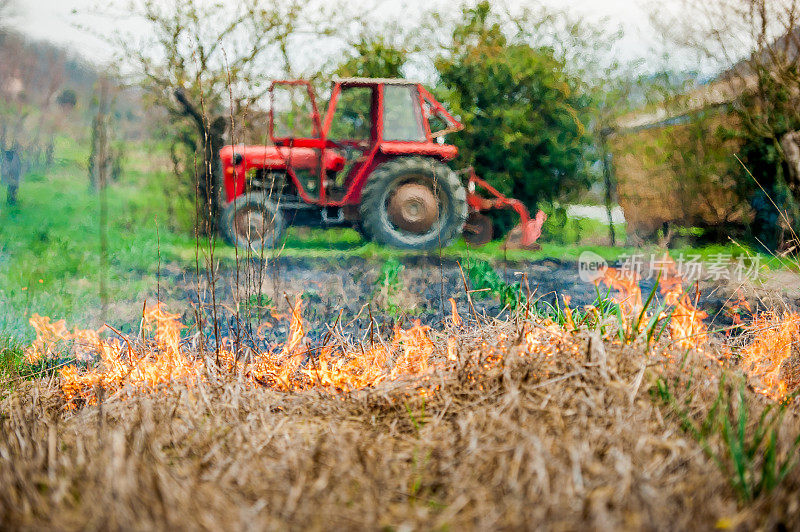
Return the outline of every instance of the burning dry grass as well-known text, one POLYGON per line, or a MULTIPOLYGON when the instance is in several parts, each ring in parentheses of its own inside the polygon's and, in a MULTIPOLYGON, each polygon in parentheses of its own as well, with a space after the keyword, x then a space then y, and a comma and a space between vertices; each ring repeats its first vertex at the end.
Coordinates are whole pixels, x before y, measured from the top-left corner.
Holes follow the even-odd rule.
MULTIPOLYGON (((291 309, 289 335, 284 343, 263 351, 249 350, 248 355, 230 341, 224 341, 206 359, 196 343, 182 342, 180 333, 184 326, 177 315, 168 313, 161 303, 143 311, 141 334, 135 338, 116 332, 119 338, 104 339, 94 330, 68 332, 63 320, 53 323, 47 318, 35 316, 29 321, 37 332, 37 337, 26 353, 27 362, 37 363, 54 359, 70 343, 78 358, 98 359, 96 366, 89 370, 72 365, 60 369, 60 383, 67 409, 96 404, 100 395, 146 393, 174 383, 193 385, 208 378, 208 371, 246 376, 247 385, 259 385, 282 391, 295 391, 318 388, 331 392, 347 392, 377 385, 384 381, 424 375, 435 364, 440 365, 446 361, 441 358, 434 360, 434 347, 429 335, 429 328, 416 321, 410 329, 395 327, 393 340, 374 342, 367 348, 348 346, 344 341, 330 342, 331 334, 321 346, 309 347, 305 334, 302 312, 302 300, 298 299, 291 309)), ((453 323, 460 320, 453 306, 453 323)))
POLYGON ((755 316, 752 322, 744 328, 750 340, 737 353, 742 368, 750 377, 756 390, 778 400, 800 389, 800 315, 793 313, 766 312, 755 316))
MULTIPOLYGON (((721 367, 702 354, 690 350, 679 365, 655 355, 648 358, 639 346, 613 345, 590 331, 569 334, 551 323, 522 320, 485 326, 452 337, 430 335, 430 365, 426 371, 384 381, 356 392, 331 394, 322 386, 288 393, 256 384, 243 373, 213 373, 210 358, 202 379, 160 387, 161 394, 120 393, 78 410, 64 411, 65 398, 57 386, 34 380, 3 401, 0 440, 0 523, 9 528, 109 529, 192 528, 221 529, 464 528, 573 529, 578 528, 707 529, 716 526, 799 525, 797 490, 800 477, 794 470, 779 488, 755 506, 740 507, 728 479, 681 428, 680 419, 650 397, 657 379, 674 382, 678 401, 686 401, 699 416, 713 403, 721 367)), ((800 430, 800 423, 793 415, 785 420, 780 442, 800 430)), ((753 420, 767 400, 754 393, 753 420)))
POLYGON ((0 403, 0 524, 15 528, 105 529, 152 528, 258 529, 429 528, 478 529, 677 529, 800 526, 800 472, 795 467, 800 419, 791 409, 765 440, 759 420, 773 398, 784 399, 795 387, 797 320, 791 316, 761 315, 749 326, 749 338, 717 355, 700 312, 677 281, 661 284, 670 311, 650 312, 631 282, 611 270, 605 281, 619 291, 616 319, 597 307, 565 312, 562 322, 534 317, 527 308, 512 321, 465 327, 455 308, 443 333, 418 325, 395 329, 393 338, 358 348, 335 340, 311 347, 304 334, 300 302, 294 304, 288 340, 265 353, 234 354, 234 350, 206 351, 180 337, 181 323, 159 305, 144 313, 141 336, 103 339, 94 331, 67 331, 65 324, 37 318, 32 322, 40 333, 28 357, 53 356, 56 342, 71 341, 76 355, 96 354, 101 362, 94 369, 63 368, 58 378, 28 382, 0 403), (758 443, 746 461, 737 461, 725 415, 718 423, 719 411, 735 412, 741 441, 767 441, 767 452, 758 443), (742 496, 778 463, 791 466, 767 495, 742 496), (736 365, 746 372, 754 388, 737 395, 720 392, 740 379, 720 377, 736 365), (656 326, 668 331, 663 338, 647 333, 656 326))

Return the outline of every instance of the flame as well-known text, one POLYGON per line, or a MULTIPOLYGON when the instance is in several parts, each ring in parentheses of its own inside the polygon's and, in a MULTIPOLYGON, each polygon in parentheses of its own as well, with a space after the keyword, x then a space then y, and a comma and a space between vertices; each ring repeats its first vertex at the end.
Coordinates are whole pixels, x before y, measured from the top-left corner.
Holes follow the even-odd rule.
POLYGON ((287 390, 292 388, 291 383, 294 374, 302 362, 300 347, 305 337, 305 332, 302 319, 302 300, 299 296, 291 310, 290 328, 288 338, 276 356, 258 356, 249 375, 257 381, 263 384, 287 390))
MULTIPOLYGON (((703 320, 709 316, 705 311, 697 309, 691 298, 683 288, 682 279, 678 273, 675 263, 666 253, 662 262, 665 266, 666 275, 660 281, 660 292, 664 297, 667 304, 674 307, 669 324, 670 334, 676 345, 682 349, 694 349, 701 350, 708 340, 707 328, 703 320)), ((695 291, 695 302, 699 297, 699 290, 695 291)))
MULTIPOLYGON (((245 375, 251 385, 261 385, 285 392, 318 389, 334 393, 355 391, 389 381, 424 378, 434 368, 451 367, 460 360, 458 338, 450 336, 439 358, 428 327, 415 320, 410 328, 395 327, 391 340, 357 348, 338 345, 309 346, 302 317, 303 301, 297 298, 289 313, 289 331, 285 342, 239 360, 230 342, 223 341, 219 352, 220 370, 245 375)), ((89 371, 72 365, 61 370, 61 389, 69 407, 96 403, 101 397, 129 391, 146 392, 178 380, 191 385, 209 378, 209 369, 196 353, 182 345, 180 315, 169 313, 161 303, 145 310, 142 321, 143 336, 103 339, 97 331, 76 329, 70 333, 64 321, 35 315, 29 320, 38 335, 25 354, 30 362, 58 356, 64 342, 73 342, 73 354, 78 358, 98 361, 89 371)), ((779 400, 800 387, 800 314, 763 313, 755 316, 751 325, 743 328, 752 340, 740 349, 741 367, 761 393, 779 400)), ((583 356, 569 331, 575 328, 569 297, 564 297, 566 327, 561 326, 548 319, 535 323, 525 323, 516 346, 511 351, 507 347, 508 335, 502 334, 482 342, 477 351, 480 371, 496 368, 512 353, 548 361, 560 356, 583 356)), ((667 266, 659 287, 665 302, 674 308, 671 314, 664 313, 658 318, 669 319, 668 328, 673 343, 683 349, 705 350, 710 335, 704 322, 708 314, 694 306, 699 292, 692 297, 684 288, 674 264, 666 261, 667 266)), ((644 309, 637 275, 609 268, 601 281, 617 291, 616 298, 626 316, 638 316, 644 309)), ((462 326, 455 299, 451 298, 451 325, 462 326)), ((750 308, 741 296, 735 307, 750 308)))
POLYGON ((752 308, 747 300, 741 290, 737 290, 737 299, 726 306, 726 313, 732 318, 733 325, 738 326, 743 324, 741 316, 743 311, 747 313, 752 313, 752 308))
POLYGON ((316 360, 312 359, 310 365, 301 369, 300 374, 293 384, 295 389, 318 386, 330 389, 345 391, 351 391, 378 384, 386 378, 388 374, 383 370, 390 356, 390 350, 382 346, 375 346, 364 351, 348 353, 344 356, 340 356, 332 349, 325 349, 316 360))
MULTIPOLYGON (((733 320, 750 338, 750 342, 739 350, 740 366, 754 384, 755 390, 776 400, 781 400, 800 389, 800 314, 769 312, 754 316, 750 325, 742 325, 740 309, 752 314, 752 308, 739 290, 737 300, 726 309, 733 320)), ((707 326, 704 321, 709 315, 695 306, 700 292, 696 289, 693 298, 683 287, 675 262, 666 255, 661 261, 664 275, 660 281, 660 291, 667 305, 673 306, 672 314, 664 313, 661 318, 669 318, 668 327, 673 343, 682 349, 692 349, 705 353, 709 337, 707 326)), ((610 267, 601 281, 619 292, 615 297, 627 315, 641 311, 642 305, 637 276, 610 267)), ((732 350, 727 346, 722 354, 732 360, 732 350)), ((526 336, 526 341, 530 344, 532 340, 526 336)))
POLYGON ((44 317, 34 313, 28 321, 36 333, 36 338, 25 352, 25 358, 27 362, 33 364, 43 360, 52 359, 62 352, 65 343, 72 342, 72 352, 77 359, 82 361, 90 360, 96 345, 100 340, 99 331, 75 329, 71 334, 67 329, 65 320, 51 321, 50 317, 44 317))
POLYGON ((30 363, 34 363, 40 360, 53 357, 56 353, 59 345, 61 341, 66 341, 71 338, 67 329, 65 320, 59 320, 53 323, 49 317, 43 317, 34 313, 29 322, 36 332, 37 337, 25 353, 26 360, 30 363))
POLYGON ((395 328, 394 337, 390 345, 376 344, 365 350, 345 351, 329 346, 324 346, 316 350, 296 351, 296 347, 303 339, 299 316, 292 321, 294 325, 278 357, 263 355, 254 363, 249 374, 256 382, 284 391, 298 390, 320 387, 343 391, 351 391, 375 385, 385 380, 396 380, 404 377, 424 374, 429 368, 429 358, 433 355, 434 345, 428 335, 430 329, 416 321, 411 329, 395 328), (306 355, 306 365, 300 355, 306 355), (314 358, 312 351, 318 352, 314 358), (396 360, 391 358, 396 353, 396 360), (287 358, 286 353, 292 353, 287 358))
POLYGON ((565 318, 565 324, 570 330, 574 330, 576 328, 573 319, 573 315, 572 310, 570 307, 571 297, 567 295, 563 295, 564 310, 565 318))
POLYGON ((667 303, 675 306, 669 324, 670 334, 677 346, 683 349, 696 349, 701 350, 708 340, 707 327, 703 320, 709 315, 704 311, 697 309, 692 302, 690 297, 680 286, 678 288, 665 291, 664 293, 667 303))
POLYGON ((800 388, 800 314, 795 313, 779 314, 775 312, 766 312, 755 316, 752 323, 744 329, 753 336, 751 342, 740 350, 741 366, 750 379, 756 383, 756 390, 777 400, 781 399, 800 388))
POLYGON ((428 336, 429 327, 421 325, 419 321, 415 321, 411 329, 395 328, 394 338, 389 346, 378 344, 366 350, 338 353, 334 348, 323 349, 319 357, 311 360, 309 364, 300 371, 300 378, 296 378, 293 383, 296 389, 319 386, 345 391, 350 391, 376 385, 386 380, 393 380, 425 374, 431 366, 429 360, 434 352, 434 345, 428 336), (393 362, 392 355, 396 353, 397 357, 393 362))
POLYGON ((145 327, 155 323, 155 338, 157 345, 172 355, 178 354, 180 350, 180 332, 185 326, 179 321, 180 316, 176 314, 170 314, 164 310, 163 304, 160 303, 146 310, 143 317, 145 327))
POLYGON ((455 337, 449 337, 447 343, 447 357, 449 361, 458 361, 458 346, 457 341, 455 337))
MULTIPOLYGON (((660 316, 661 320, 669 317, 668 329, 675 345, 683 349, 701 349, 708 342, 708 332, 704 321, 708 316, 706 312, 698 309, 683 287, 683 281, 673 260, 666 253, 660 262, 664 274, 659 281, 659 291, 664 297, 666 304, 674 308, 671 314, 665 313, 660 316)), ((638 273, 631 271, 622 271, 615 268, 608 268, 603 277, 599 281, 618 292, 612 297, 620 306, 625 316, 639 316, 644 308, 638 273)), ((638 323, 638 333, 644 329, 648 320, 642 318, 638 323)), ((696 291, 695 300, 700 296, 696 291)), ((571 317, 568 312, 569 322, 571 317)), ((568 302, 564 305, 568 308, 568 302)))
POLYGON ((77 360, 82 361, 90 361, 93 359, 93 355, 101 341, 100 335, 99 331, 88 329, 90 330, 82 330, 76 328, 70 337, 73 341, 73 351, 77 360))
POLYGON ((452 324, 456 327, 460 327, 463 323, 461 318, 458 312, 456 303, 455 299, 451 297, 449 301, 451 305, 451 320, 452 324))
MULTIPOLYGON (((220 365, 224 370, 241 372, 250 378, 252 382, 286 392, 320 387, 333 391, 351 391, 374 385, 384 381, 424 375, 430 370, 435 347, 429 336, 430 328, 416 321, 407 329, 396 327, 391 342, 374 344, 368 349, 344 349, 339 346, 324 346, 314 349, 304 349, 305 333, 302 317, 302 301, 298 297, 291 311, 291 319, 288 337, 283 344, 255 355, 247 362, 238 361, 232 350, 222 348, 219 353, 220 365)), ((49 356, 57 351, 57 344, 67 339, 82 339, 86 352, 99 361, 94 369, 84 370, 72 365, 61 370, 61 390, 70 407, 97 403, 100 393, 108 396, 125 389, 144 391, 175 381, 193 384, 208 378, 205 363, 181 345, 181 330, 185 328, 177 314, 168 313, 161 303, 143 312, 142 328, 151 338, 101 339, 97 331, 79 331, 69 334, 63 321, 53 323, 47 318, 38 317, 31 321, 37 332, 37 339, 31 346, 31 356, 49 356)))
POLYGON ((404 330, 398 327, 395 328, 395 336, 393 342, 393 350, 400 349, 401 353, 390 373, 390 378, 395 379, 404 374, 418 374, 426 372, 429 366, 428 361, 434 350, 434 345, 428 336, 429 326, 421 326, 420 320, 415 320, 412 329, 404 330))
POLYGON ((289 337, 283 348, 281 358, 286 358, 293 355, 302 342, 305 336, 302 319, 302 299, 298 296, 294 306, 291 310, 291 316, 289 337))
POLYGON ((115 339, 103 340, 83 330, 81 335, 92 339, 94 353, 100 357, 99 367, 82 373, 75 365, 61 369, 61 387, 68 404, 75 406, 80 403, 93 404, 97 402, 97 391, 110 395, 127 385, 137 388, 151 388, 174 381, 197 382, 204 369, 204 363, 183 353, 180 346, 180 332, 184 325, 180 323, 178 315, 167 313, 161 303, 144 311, 142 330, 155 333, 151 342, 144 348, 134 350, 128 338, 123 341, 115 339))
POLYGON ((641 289, 639 286, 639 276, 636 272, 617 269, 609 266, 606 270, 603 277, 594 282, 598 283, 602 282, 612 289, 618 291, 614 298, 619 304, 623 312, 626 316, 638 314, 641 310, 643 306, 641 289))

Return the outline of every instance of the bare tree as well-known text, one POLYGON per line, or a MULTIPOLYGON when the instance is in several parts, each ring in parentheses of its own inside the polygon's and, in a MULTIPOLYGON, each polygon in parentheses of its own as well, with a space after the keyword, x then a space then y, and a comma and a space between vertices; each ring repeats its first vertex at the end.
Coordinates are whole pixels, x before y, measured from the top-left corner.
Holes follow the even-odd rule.
POLYGON ((269 77, 290 71, 289 58, 290 41, 299 30, 305 3, 298 0, 279 2, 266 1, 204 2, 193 0, 175 0, 167 3, 154 0, 142 0, 129 8, 150 26, 150 36, 143 41, 127 34, 118 34, 112 37, 124 60, 132 65, 142 87, 153 102, 166 108, 174 123, 173 143, 192 139, 199 154, 199 182, 194 185, 199 192, 203 217, 201 230, 205 233, 214 232, 219 212, 218 181, 216 156, 223 143, 226 126, 244 116, 265 94, 269 77))
POLYGON ((64 82, 64 65, 67 56, 63 51, 46 44, 30 42, 20 35, 10 31, 0 34, 0 118, 0 147, 15 145, 25 147, 27 165, 38 165, 46 160, 47 147, 52 139, 55 130, 53 126, 56 118, 52 112, 55 95, 64 82))

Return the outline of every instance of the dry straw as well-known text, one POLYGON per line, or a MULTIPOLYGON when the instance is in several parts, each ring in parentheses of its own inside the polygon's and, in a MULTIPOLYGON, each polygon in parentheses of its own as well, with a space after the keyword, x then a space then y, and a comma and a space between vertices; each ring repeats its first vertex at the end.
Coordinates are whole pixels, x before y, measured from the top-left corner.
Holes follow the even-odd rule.
MULTIPOLYGON (((285 393, 254 385, 241 375, 212 374, 189 388, 175 383, 145 394, 117 394, 75 411, 67 411, 56 383, 29 382, 3 400, 0 430, 0 522, 4 528, 123 529, 556 529, 710 529, 716 526, 751 528, 800 525, 797 491, 800 476, 795 469, 771 494, 745 506, 739 501, 729 479, 685 430, 676 411, 653 397, 658 378, 674 387, 675 400, 700 420, 716 397, 722 366, 693 351, 648 356, 642 346, 619 346, 586 332, 562 334, 535 322, 486 324, 457 336, 455 362, 452 343, 436 337, 434 360, 452 358, 423 376, 413 376, 348 394, 319 390, 285 393)), ((769 399, 747 391, 750 419, 756 419, 769 399)), ((796 415, 785 417, 779 443, 800 431, 796 415)), ((712 436, 708 445, 721 444, 712 436)))

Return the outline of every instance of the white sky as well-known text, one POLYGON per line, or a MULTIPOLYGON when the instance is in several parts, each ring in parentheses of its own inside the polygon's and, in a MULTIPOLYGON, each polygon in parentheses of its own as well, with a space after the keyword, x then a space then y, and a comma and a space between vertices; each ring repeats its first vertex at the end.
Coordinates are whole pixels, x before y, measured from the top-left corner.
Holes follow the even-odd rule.
MULTIPOLYGON (((142 25, 136 26, 136 21, 123 15, 119 17, 97 16, 98 0, 16 0, 16 25, 19 30, 35 38, 49 40, 59 44, 71 46, 87 57, 95 57, 102 61, 109 59, 112 53, 105 44, 91 33, 111 34, 118 29, 136 33, 146 31, 142 25), (80 29, 76 26, 81 26, 90 30, 80 29)), ((625 36, 617 52, 622 60, 646 58, 650 70, 664 66, 659 58, 664 49, 649 21, 647 4, 653 0, 541 0, 544 4, 581 14, 589 19, 607 17, 611 25, 623 27, 625 36)), ((413 20, 412 13, 432 4, 432 0, 402 0, 390 4, 394 8, 399 8, 405 20, 413 20)), ((675 0, 661 0, 661 6, 675 0)), ((680 66, 688 66, 684 60, 678 62, 680 66)), ((508 0, 512 5, 516 0, 508 0)))

